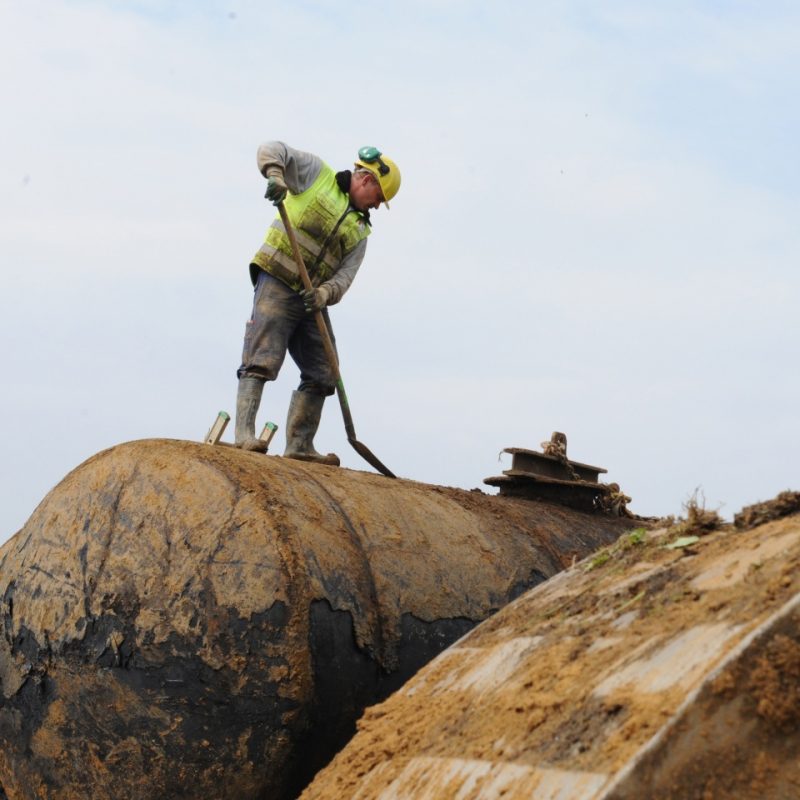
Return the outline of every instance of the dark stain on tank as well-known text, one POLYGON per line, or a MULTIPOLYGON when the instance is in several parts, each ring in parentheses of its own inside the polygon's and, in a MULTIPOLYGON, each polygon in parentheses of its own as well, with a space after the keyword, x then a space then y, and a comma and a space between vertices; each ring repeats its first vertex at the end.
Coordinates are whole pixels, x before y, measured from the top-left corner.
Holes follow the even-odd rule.
POLYGON ((52 667, 53 652, 22 626, 7 656, 24 658, 31 662, 30 676, 11 698, 0 697, 0 738, 15 745, 7 750, 6 758, 27 761, 50 787, 62 785, 67 774, 74 790, 82 779, 76 770, 64 770, 64 761, 83 762, 85 743, 91 741, 93 756, 102 759, 113 758, 121 743, 137 741, 137 767, 161 773, 162 796, 181 796, 187 776, 166 767, 170 762, 190 764, 200 773, 233 758, 244 742, 248 759, 257 770, 270 761, 270 751, 285 733, 287 714, 297 709, 298 701, 282 691, 281 680, 269 680, 270 668, 287 669, 285 658, 266 655, 272 646, 283 641, 288 614, 284 603, 278 601, 267 611, 242 620, 234 609, 216 608, 229 638, 227 652, 248 658, 238 669, 225 665, 215 670, 201 658, 202 638, 187 639, 172 633, 164 642, 137 650, 132 615, 136 604, 115 600, 105 605, 124 611, 124 617, 110 611, 85 621, 85 637, 59 648, 58 667, 52 667), (31 744, 56 698, 64 705, 58 730, 61 752, 60 765, 32 754, 31 744), (68 675, 86 674, 96 669, 96 681, 75 683, 68 675))
POLYGON ((366 707, 382 701, 399 688, 424 665, 475 626, 478 621, 461 618, 425 621, 409 613, 402 614, 395 669, 387 670, 367 651, 357 647, 352 616, 348 611, 334 610, 326 599, 312 602, 310 609, 310 643, 315 692, 310 710, 309 723, 295 750, 299 756, 288 765, 289 779, 280 796, 282 800, 297 796, 319 770, 323 768, 356 732, 355 722, 366 707))
POLYGON ((505 603, 515 599, 530 589, 547 580, 548 576, 544 574, 541 570, 536 569, 532 569, 527 579, 516 583, 511 588, 507 597, 499 598, 498 607, 502 607, 505 603))

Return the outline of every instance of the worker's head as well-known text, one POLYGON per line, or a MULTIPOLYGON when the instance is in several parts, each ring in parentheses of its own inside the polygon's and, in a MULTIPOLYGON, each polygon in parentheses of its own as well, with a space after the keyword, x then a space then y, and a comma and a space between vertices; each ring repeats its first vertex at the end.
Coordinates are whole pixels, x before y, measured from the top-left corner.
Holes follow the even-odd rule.
POLYGON ((400 172, 395 162, 382 154, 376 147, 362 147, 359 151, 352 178, 350 192, 351 201, 354 207, 363 210, 377 208, 382 201, 389 208, 389 202, 398 192, 401 180, 400 172))

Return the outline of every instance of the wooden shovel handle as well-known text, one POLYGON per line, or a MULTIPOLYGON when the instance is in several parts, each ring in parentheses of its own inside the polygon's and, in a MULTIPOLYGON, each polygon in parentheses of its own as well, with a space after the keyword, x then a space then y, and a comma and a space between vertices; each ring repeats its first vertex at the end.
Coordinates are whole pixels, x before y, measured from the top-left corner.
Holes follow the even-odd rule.
MULTIPOLYGON (((278 210, 291 244, 293 254, 300 276, 303 285, 306 290, 313 290, 313 288, 298 245, 294 231, 282 201, 278 206, 278 210)), ((339 383, 341 379, 338 360, 329 332, 321 311, 315 311, 315 320, 322 339, 324 348, 336 382, 339 383)))

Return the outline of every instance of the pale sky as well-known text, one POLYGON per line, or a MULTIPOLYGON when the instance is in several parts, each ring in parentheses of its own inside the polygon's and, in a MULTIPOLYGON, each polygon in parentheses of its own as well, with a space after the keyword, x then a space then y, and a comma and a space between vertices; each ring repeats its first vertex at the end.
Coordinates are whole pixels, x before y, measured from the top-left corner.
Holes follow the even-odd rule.
MULTIPOLYGON (((503 447, 538 447, 555 429, 568 433, 571 458, 606 467, 643 515, 676 514, 696 487, 723 516, 800 484, 795 460, 800 450, 797 308, 800 291, 800 6, 790 2, 395 2, 129 2, 0 1, 0 189, 2 493, 0 497, 0 542, 17 531, 47 492, 84 459, 109 446, 139 438, 201 439, 220 408, 233 413, 243 331, 253 297, 246 268, 274 214, 254 161, 258 143, 275 138, 318 154, 336 169, 350 168, 358 146, 375 144, 400 165, 404 183, 390 211, 378 210, 362 270, 332 317, 358 438, 401 477, 470 489, 511 466, 503 447)), ((259 419, 278 422, 277 452, 282 452, 286 409, 299 373, 288 357, 278 382, 267 386, 259 419)), ((337 401, 327 404, 316 446, 339 453, 345 467, 370 470, 346 441, 337 401)))

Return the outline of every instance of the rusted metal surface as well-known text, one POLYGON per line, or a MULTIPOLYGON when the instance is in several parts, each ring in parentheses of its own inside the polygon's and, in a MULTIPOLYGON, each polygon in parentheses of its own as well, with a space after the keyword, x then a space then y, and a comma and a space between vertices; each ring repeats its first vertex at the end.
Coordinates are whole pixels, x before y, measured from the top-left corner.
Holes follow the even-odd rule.
POLYGON ((483 483, 499 488, 501 496, 540 500, 557 503, 583 511, 590 512, 599 509, 601 497, 608 492, 608 487, 599 483, 598 478, 601 473, 607 473, 606 469, 566 459, 566 435, 555 431, 550 442, 542 443, 546 450, 550 449, 550 453, 515 447, 506 448, 502 451, 512 455, 512 466, 500 476, 486 478, 483 483))
POLYGON ((556 503, 585 512, 594 512, 597 508, 599 499, 606 490, 597 484, 542 478, 525 473, 518 473, 510 469, 505 475, 485 479, 483 483, 500 488, 501 496, 556 503))
POLYGON ((512 471, 569 481, 574 480, 572 473, 576 473, 580 480, 597 484, 599 474, 608 472, 605 468, 590 465, 570 460, 565 464, 563 460, 540 452, 523 448, 512 448, 503 451, 512 454, 512 471))
POLYGON ((740 533, 728 528, 699 539, 668 530, 627 534, 615 545, 525 594, 448 649, 381 705, 368 709, 359 723, 359 733, 307 789, 302 800, 336 797, 430 800, 506 800, 572 798, 587 800, 755 800, 800 798, 800 519, 795 515, 740 533))
POLYGON ((209 798, 291 797, 348 737, 362 708, 385 697, 432 657, 519 594, 620 534, 631 522, 580 514, 563 508, 428 485, 206 445, 162 440, 128 443, 96 455, 68 475, 42 502, 23 529, 0 549, 0 780, 10 798, 160 797, 209 798))

